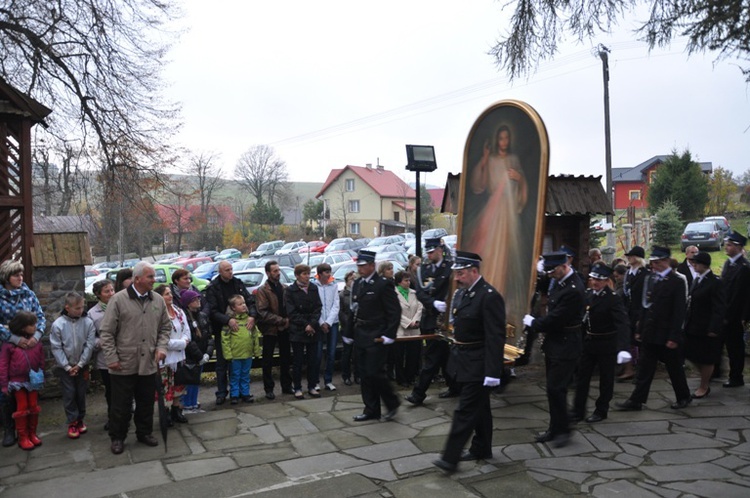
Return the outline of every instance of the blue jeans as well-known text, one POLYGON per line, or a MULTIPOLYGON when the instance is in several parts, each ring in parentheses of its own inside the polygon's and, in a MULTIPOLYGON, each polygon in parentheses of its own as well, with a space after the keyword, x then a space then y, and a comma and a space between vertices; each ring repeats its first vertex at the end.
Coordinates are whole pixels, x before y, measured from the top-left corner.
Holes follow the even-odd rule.
POLYGON ((230 385, 230 397, 235 398, 242 396, 250 396, 250 373, 252 362, 252 356, 251 358, 241 359, 232 359, 231 362, 230 385))
MULTIPOLYGON (((185 385, 185 391, 181 399, 182 403, 184 407, 192 407, 197 406, 198 402, 198 395, 200 386, 198 384, 194 385, 185 385)), ((201 371, 202 373, 202 366, 201 371)))
POLYGON ((322 334, 321 339, 318 343, 318 348, 317 353, 318 357, 321 361, 325 358, 324 384, 332 383, 335 360, 335 354, 338 341, 338 332, 339 324, 335 323, 330 328, 328 334, 322 334), (324 343, 326 346, 326 357, 323 356, 323 349, 324 343))

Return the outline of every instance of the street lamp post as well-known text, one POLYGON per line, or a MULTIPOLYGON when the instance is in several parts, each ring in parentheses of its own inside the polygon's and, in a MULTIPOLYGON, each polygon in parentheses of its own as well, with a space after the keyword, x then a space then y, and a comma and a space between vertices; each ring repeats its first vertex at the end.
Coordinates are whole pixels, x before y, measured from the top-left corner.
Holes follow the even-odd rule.
POLYGON ((420 178, 420 172, 434 172, 437 168, 433 146, 423 145, 406 145, 407 157, 408 162, 406 166, 407 171, 416 171, 416 218, 415 222, 416 250, 416 255, 421 258, 422 256, 421 229, 421 201, 420 178))

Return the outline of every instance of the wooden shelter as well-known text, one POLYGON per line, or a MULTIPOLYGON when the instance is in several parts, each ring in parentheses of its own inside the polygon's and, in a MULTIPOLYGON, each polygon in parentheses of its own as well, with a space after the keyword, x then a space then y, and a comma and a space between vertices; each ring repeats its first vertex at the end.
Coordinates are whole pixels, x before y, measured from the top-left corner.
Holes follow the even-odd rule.
MULTIPOLYGON (((44 120, 52 111, 48 108, 10 85, 0 77, 0 261, 16 259, 30 269, 33 241, 31 160, 31 128, 38 123, 45 125, 44 120)), ((32 272, 28 270, 26 280, 28 285, 32 286, 32 272)))

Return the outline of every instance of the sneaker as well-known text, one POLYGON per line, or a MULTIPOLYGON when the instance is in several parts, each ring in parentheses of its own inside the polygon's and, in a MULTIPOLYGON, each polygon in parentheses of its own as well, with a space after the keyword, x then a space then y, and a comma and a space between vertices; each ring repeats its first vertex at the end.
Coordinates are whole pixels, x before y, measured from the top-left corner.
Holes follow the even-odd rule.
POLYGON ((78 427, 77 422, 76 422, 69 424, 67 434, 70 439, 75 439, 79 438, 80 435, 78 427))
POLYGON ((319 393, 320 390, 320 386, 316 384, 314 388, 312 389, 315 391, 319 393))
POLYGON ((325 385, 325 389, 329 391, 335 391, 336 389, 335 385, 331 382, 330 382, 325 385))
POLYGON ((87 427, 83 421, 84 420, 79 420, 77 423, 77 427, 79 434, 85 434, 87 431, 87 427))

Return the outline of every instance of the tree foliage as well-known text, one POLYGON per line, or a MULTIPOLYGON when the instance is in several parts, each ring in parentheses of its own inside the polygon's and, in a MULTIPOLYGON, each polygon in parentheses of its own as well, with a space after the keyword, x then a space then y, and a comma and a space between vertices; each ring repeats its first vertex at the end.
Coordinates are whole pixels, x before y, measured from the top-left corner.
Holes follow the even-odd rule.
POLYGON ((683 219, 696 219, 702 217, 704 210, 708 201, 708 184, 699 164, 692 160, 691 153, 687 150, 680 155, 675 151, 657 168, 653 182, 649 187, 647 195, 650 213, 653 213, 663 205, 665 201, 670 200, 676 204, 683 219))
POLYGON ((732 197, 737 191, 738 187, 733 177, 733 173, 721 167, 717 167, 712 173, 708 181, 708 200, 705 211, 705 215, 724 215, 728 210, 732 197))
POLYGON ((282 224, 284 220, 284 218, 280 210, 277 206, 270 205, 261 200, 254 207, 250 216, 251 222, 255 223, 261 226, 274 226, 282 224))
POLYGON ((49 135, 60 142, 74 138, 81 141, 81 150, 101 155, 92 159, 100 160, 108 167, 154 168, 165 155, 166 145, 176 129, 179 108, 163 98, 161 72, 167 50, 176 33, 167 33, 167 24, 178 14, 171 0, 0 0, 0 75, 14 86, 24 91, 53 110, 49 118, 49 135))
POLYGON ((423 184, 419 186, 420 192, 420 197, 421 225, 423 230, 432 227, 432 216, 435 210, 432 204, 432 199, 425 185, 423 184))
POLYGON ((314 222, 319 222, 323 219, 323 215, 324 203, 322 200, 310 199, 303 205, 303 221, 311 227, 312 227, 314 222))
POLYGON ((656 212, 656 218, 654 224, 654 231, 655 229, 654 240, 655 244, 663 246, 669 246, 679 243, 682 230, 683 224, 680 218, 680 211, 678 206, 670 200, 666 200, 659 208, 656 212))
MULTIPOLYGON (((636 32, 651 48, 669 45, 674 38, 687 37, 687 49, 689 53, 711 51, 716 53, 719 59, 736 57, 750 63, 750 0, 516 0, 511 22, 506 34, 500 37, 490 52, 498 66, 502 68, 513 78, 526 74, 535 69, 540 62, 552 58, 556 53, 559 43, 570 33, 580 40, 591 39, 610 30, 642 5, 648 6, 649 18, 640 21, 636 32)), ((741 69, 750 82, 750 66, 741 69)))
POLYGON ((255 198, 256 204, 266 203, 270 206, 275 206, 277 202, 277 196, 282 193, 288 180, 288 172, 286 163, 277 156, 273 148, 267 145, 254 145, 240 157, 235 168, 235 176, 239 178, 240 184, 255 198))

